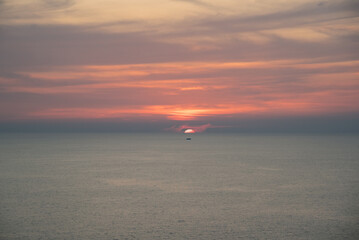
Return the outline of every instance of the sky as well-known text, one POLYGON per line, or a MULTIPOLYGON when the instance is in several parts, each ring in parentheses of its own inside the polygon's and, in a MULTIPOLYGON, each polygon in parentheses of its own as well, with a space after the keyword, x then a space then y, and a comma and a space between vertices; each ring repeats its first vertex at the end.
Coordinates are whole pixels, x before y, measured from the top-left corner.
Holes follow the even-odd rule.
POLYGON ((281 132, 285 131, 306 132, 316 131, 359 132, 359 0, 335 0, 327 1, 305 0, 155 0, 0 0, 0 131, 27 130, 51 130, 160 131, 184 131, 187 127, 212 131, 281 132))

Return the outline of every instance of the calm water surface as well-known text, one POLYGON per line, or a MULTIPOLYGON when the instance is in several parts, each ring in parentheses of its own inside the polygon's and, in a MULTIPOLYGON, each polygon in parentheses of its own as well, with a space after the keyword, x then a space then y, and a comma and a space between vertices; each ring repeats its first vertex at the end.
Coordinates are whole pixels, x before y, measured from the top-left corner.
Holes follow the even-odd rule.
POLYGON ((0 239, 102 239, 106 240, 123 239, 359 239, 359 136, 232 135, 207 134, 195 135, 187 142, 184 135, 178 134, 2 134, 0 138, 0 239))

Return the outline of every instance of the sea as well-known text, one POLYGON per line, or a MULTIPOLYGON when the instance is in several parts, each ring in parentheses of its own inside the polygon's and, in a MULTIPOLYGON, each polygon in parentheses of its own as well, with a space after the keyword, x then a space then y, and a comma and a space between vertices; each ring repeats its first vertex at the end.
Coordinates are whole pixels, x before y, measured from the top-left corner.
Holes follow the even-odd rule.
POLYGON ((259 134, 218 134, 204 133, 192 134, 192 140, 186 140, 187 135, 178 133, 23 133, 0 134, 0 240, 67 239, 105 240, 140 239, 214 239, 313 239, 318 240, 359 239, 359 135, 259 134))

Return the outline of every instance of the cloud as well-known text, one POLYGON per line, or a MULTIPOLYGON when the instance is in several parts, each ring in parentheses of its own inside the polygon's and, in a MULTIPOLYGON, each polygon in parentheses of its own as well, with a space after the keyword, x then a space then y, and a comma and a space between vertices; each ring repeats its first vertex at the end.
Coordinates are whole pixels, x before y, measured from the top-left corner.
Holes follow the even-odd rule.
POLYGON ((357 110, 357 105, 349 103, 357 102, 359 88, 357 77, 358 61, 326 62, 320 59, 299 60, 261 61, 255 62, 189 62, 113 65, 97 65, 50 67, 33 68, 19 72, 6 71, 0 74, 0 90, 2 97, 2 110, 4 118, 10 110, 19 109, 16 118, 66 118, 106 118, 123 117, 140 118, 144 116, 179 121, 205 121, 216 116, 224 117, 254 115, 262 116, 275 115, 313 115, 340 112, 352 112, 357 110), (26 102, 26 112, 15 105, 22 106, 22 102, 26 102))
MULTIPOLYGON (((349 18, 354 18, 358 17, 358 12, 353 9, 353 4, 348 4, 352 1, 335 1, 324 5, 317 6, 312 3, 306 3, 291 9, 280 9, 273 12, 262 14, 255 14, 248 16, 237 15, 220 17, 221 18, 204 19, 201 24, 207 28, 205 29, 215 29, 215 31, 230 32, 256 31, 292 27, 301 27, 304 25, 309 26, 313 24, 338 20, 349 18)), ((355 4, 355 6, 359 4, 355 4)))
POLYGON ((293 1, 289 4, 281 0, 263 2, 257 1, 208 1, 200 0, 164 1, 160 3, 147 1, 104 1, 100 3, 95 1, 19 1, 1 1, 0 88, 0 121, 6 119, 124 119, 154 121, 163 121, 171 125, 175 122, 200 123, 211 122, 212 126, 221 126, 220 119, 230 119, 235 122, 247 117, 312 116, 358 112, 358 91, 358 48, 357 1, 293 1), (219 11, 212 11, 214 5, 219 11))
POLYGON ((46 7, 52 9, 59 9, 68 8, 74 5, 75 4, 75 0, 42 0, 46 7))
MULTIPOLYGON (((296 50, 290 45, 294 45, 298 42, 305 42, 304 47, 296 46, 300 51, 295 52, 300 54, 302 50, 311 49, 319 43, 326 48, 322 53, 332 52, 329 46, 336 48, 334 43, 343 42, 343 38, 349 35, 353 35, 355 31, 359 31, 359 27, 355 27, 359 11, 355 11, 354 1, 334 1, 319 5, 311 2, 305 2, 301 4, 294 2, 291 8, 285 7, 273 7, 270 11, 248 14, 223 14, 212 16, 204 16, 200 18, 192 18, 187 22, 179 23, 177 31, 173 31, 161 38, 168 42, 173 42, 185 45, 192 49, 204 51, 215 50, 226 51, 227 47, 232 50, 232 54, 237 51, 238 55, 249 57, 242 53, 244 49, 251 49, 247 51, 259 53, 258 45, 265 46, 265 50, 276 48, 274 52, 286 52, 288 57, 287 49, 296 50), (233 52, 233 47, 239 48, 233 52), (258 46, 251 47, 254 44, 258 46)), ((311 50, 304 52, 310 56, 311 50)), ((226 52, 227 56, 231 54, 226 52)), ((348 42, 345 44, 353 44, 348 42)))
POLYGON ((189 57, 189 52, 182 46, 166 43, 159 43, 150 38, 144 33, 118 33, 118 34, 91 32, 79 27, 61 26, 0 26, 0 30, 2 34, 2 41, 0 48, 2 55, 0 59, 0 67, 7 69, 20 66, 26 67, 35 66, 77 65, 97 64, 99 65, 110 64, 124 64, 133 63, 156 62, 173 61, 174 55, 176 60, 184 59, 189 57))
POLYGON ((198 7, 203 7, 211 10, 215 10, 217 11, 219 10, 218 6, 215 6, 204 1, 198 0, 172 0, 174 1, 187 3, 192 4, 198 7))

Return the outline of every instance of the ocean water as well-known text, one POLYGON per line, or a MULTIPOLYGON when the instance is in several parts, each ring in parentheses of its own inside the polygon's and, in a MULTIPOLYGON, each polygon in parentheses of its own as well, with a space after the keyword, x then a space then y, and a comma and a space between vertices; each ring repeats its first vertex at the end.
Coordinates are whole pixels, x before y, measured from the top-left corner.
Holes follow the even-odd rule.
POLYGON ((186 141, 184 134, 4 134, 0 135, 0 239, 88 239, 92 240, 137 239, 329 239, 359 239, 359 136, 303 135, 281 135, 201 134, 193 135, 191 141, 186 141))

